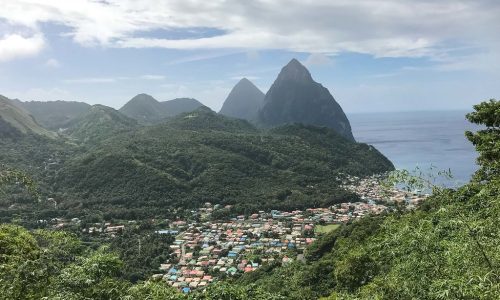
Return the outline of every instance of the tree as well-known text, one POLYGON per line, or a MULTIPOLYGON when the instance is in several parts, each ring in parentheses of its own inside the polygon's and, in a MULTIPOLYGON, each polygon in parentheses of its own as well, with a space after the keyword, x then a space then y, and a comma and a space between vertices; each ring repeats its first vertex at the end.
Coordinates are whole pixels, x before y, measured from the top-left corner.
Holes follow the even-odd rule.
POLYGON ((480 168, 476 174, 476 180, 486 180, 500 177, 500 101, 493 99, 490 100, 474 106, 475 112, 467 114, 467 120, 476 124, 485 126, 486 128, 475 133, 468 131, 466 132, 466 136, 473 144, 479 154, 478 161, 480 168))

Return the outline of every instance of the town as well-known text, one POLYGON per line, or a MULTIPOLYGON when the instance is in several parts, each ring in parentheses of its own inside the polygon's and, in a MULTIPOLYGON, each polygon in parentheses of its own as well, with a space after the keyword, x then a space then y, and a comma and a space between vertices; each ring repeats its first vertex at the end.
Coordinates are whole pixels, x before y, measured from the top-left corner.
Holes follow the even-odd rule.
MULTIPOLYGON (((303 260, 307 246, 314 242, 318 236, 336 229, 343 224, 368 215, 376 215, 393 210, 397 206, 412 210, 428 196, 416 192, 412 193, 394 188, 387 190, 380 185, 381 176, 373 176, 368 178, 347 177, 343 182, 344 188, 358 195, 361 201, 341 203, 325 208, 312 208, 287 212, 278 210, 262 211, 249 215, 240 215, 224 220, 213 220, 212 213, 217 210, 229 210, 231 206, 222 207, 208 202, 202 207, 191 211, 193 218, 169 220, 166 228, 155 230, 155 234, 166 234, 175 237, 175 241, 170 245, 171 254, 169 259, 162 264, 153 277, 164 281, 185 293, 204 288, 214 281, 254 271, 267 264, 287 264, 295 260, 303 260)), ((134 220, 123 224, 113 224, 109 222, 101 224, 95 224, 84 229, 85 234, 102 234, 112 238, 124 231, 127 226, 134 225, 134 220)), ((71 220, 51 219, 52 228, 59 229, 79 222, 76 218, 71 220)))
MULTIPOLYGON (((194 289, 204 287, 216 279, 254 271, 264 264, 273 263, 286 264, 297 259, 303 259, 303 253, 307 246, 315 240, 318 233, 328 231, 354 218, 360 218, 369 214, 379 214, 388 208, 383 205, 357 202, 355 203, 344 203, 328 208, 313 208, 302 211, 285 212, 274 210, 267 212, 261 211, 247 217, 241 215, 224 222, 212 222, 208 221, 197 223, 178 220, 171 223, 171 228, 156 231, 161 234, 172 234, 177 235, 174 244, 170 246, 173 251, 173 256, 169 261, 161 265, 160 270, 164 272, 154 276, 163 280, 187 293, 194 289)), ((199 209, 201 213, 209 213, 214 209, 210 203, 206 203, 204 208, 199 209)))

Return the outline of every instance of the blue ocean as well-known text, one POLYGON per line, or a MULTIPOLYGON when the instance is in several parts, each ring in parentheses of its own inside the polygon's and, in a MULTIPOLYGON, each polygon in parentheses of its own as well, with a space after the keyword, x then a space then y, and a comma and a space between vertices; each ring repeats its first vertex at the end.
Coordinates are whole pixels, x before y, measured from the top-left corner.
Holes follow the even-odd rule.
POLYGON ((427 111, 425 112, 369 113, 348 115, 355 138, 358 142, 368 143, 374 146, 394 163, 396 168, 401 169, 413 170, 417 167, 426 172, 433 166, 435 174, 440 170, 450 170, 454 178, 446 182, 439 181, 449 186, 461 185, 469 181, 473 173, 478 169, 475 162, 477 155, 473 146, 465 137, 464 132, 468 130, 474 131, 480 128, 468 122, 465 117, 466 111, 427 111))

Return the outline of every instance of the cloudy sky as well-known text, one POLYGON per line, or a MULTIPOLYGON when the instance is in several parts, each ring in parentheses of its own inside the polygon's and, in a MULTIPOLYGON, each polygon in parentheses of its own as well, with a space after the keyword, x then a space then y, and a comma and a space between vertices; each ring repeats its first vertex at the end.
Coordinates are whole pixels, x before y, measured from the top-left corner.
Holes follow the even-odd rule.
POLYGON ((486 99, 500 97, 500 2, 495 0, 473 1, 445 0, 437 1, 371 0, 245 0, 164 0, 0 0, 0 94, 23 100, 73 100, 104 104, 118 108, 138 93, 149 93, 160 101, 180 97, 193 97, 217 111, 233 85, 242 77, 247 77, 266 93, 282 66, 295 56, 309 68, 314 79, 328 88, 347 113, 381 111, 468 109, 473 104, 486 99))

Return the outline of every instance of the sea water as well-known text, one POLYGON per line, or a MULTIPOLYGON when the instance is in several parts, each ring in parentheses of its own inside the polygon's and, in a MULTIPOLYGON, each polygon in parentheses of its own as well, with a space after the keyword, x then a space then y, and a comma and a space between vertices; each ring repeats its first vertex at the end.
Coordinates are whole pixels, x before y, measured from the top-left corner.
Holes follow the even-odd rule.
POLYGON ((469 181, 471 177, 478 167, 475 162, 477 155, 473 146, 466 138, 464 134, 466 130, 474 131, 480 128, 465 119, 466 111, 424 111, 417 112, 366 113, 348 115, 356 141, 373 145, 382 153, 391 160, 397 169, 415 170, 417 167, 425 173, 429 173, 432 167, 432 173, 436 175, 439 170, 450 170, 453 176, 451 180, 440 178, 439 182, 451 186, 461 185, 469 181))

